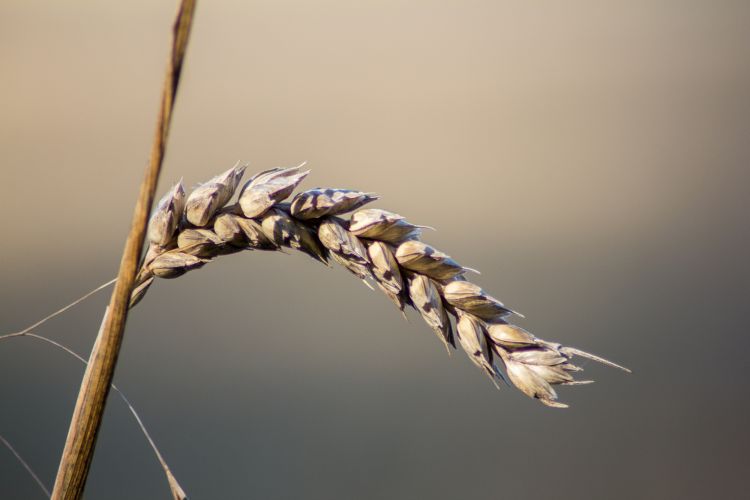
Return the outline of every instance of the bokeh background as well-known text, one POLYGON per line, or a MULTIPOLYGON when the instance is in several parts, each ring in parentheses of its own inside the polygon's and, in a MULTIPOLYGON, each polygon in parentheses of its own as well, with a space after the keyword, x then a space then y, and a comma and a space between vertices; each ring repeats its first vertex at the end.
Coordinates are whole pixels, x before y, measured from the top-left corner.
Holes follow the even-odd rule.
MULTIPOLYGON (((341 269, 328 269, 302 256, 255 252, 230 256, 175 281, 159 281, 131 316, 115 379, 135 405, 191 498, 335 499, 742 498, 747 492, 750 405, 748 367, 750 91, 750 3, 743 1, 319 1, 200 1, 160 190, 182 177, 190 187, 244 159, 253 171, 307 161, 313 172, 304 186, 354 187, 381 193, 379 205, 439 229, 426 239, 465 264, 482 270, 478 283, 528 317, 520 324, 541 336, 608 356, 634 369, 632 376, 584 362, 596 385, 560 390, 570 410, 551 410, 511 389, 496 390, 460 352, 451 357, 412 311, 408 324, 382 295, 369 291, 341 269)), ((0 151, 3 227, 0 249, 0 331, 16 331, 115 275, 150 143, 175 2, 3 0, 0 4, 0 151)), ((51 485, 82 373, 82 364, 32 338, 0 342, 0 431, 51 485)), ((122 403, 110 400, 87 490, 87 499, 167 498, 169 494, 161 470, 122 403)), ((82 353, 89 353, 108 294, 103 293, 38 330, 82 353)), ((39 499, 43 495, 6 449, 0 449, 0 498, 39 499)))

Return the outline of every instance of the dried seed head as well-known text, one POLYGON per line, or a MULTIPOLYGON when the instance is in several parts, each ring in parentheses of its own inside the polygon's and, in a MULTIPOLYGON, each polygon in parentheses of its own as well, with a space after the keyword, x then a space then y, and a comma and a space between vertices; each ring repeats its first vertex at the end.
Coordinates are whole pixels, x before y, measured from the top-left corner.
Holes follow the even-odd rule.
POLYGON ((350 190, 316 189, 299 194, 291 203, 283 202, 308 172, 300 172, 299 168, 270 170, 256 175, 244 186, 238 203, 225 208, 245 168, 237 166, 197 189, 188 198, 183 211, 184 192, 179 184, 159 202, 149 229, 149 246, 131 296, 132 306, 140 300, 156 277, 172 278, 203 265, 216 255, 246 249, 278 249, 282 246, 298 249, 325 263, 329 256, 365 281, 370 276, 403 313, 404 304, 413 305, 447 348, 455 343, 449 313, 457 317, 456 329, 459 341, 471 360, 494 380, 504 378, 500 367, 504 366, 511 380, 520 390, 550 406, 564 407, 552 386, 590 383, 574 380, 572 373, 582 370, 569 361, 576 355, 629 371, 625 368, 585 352, 545 341, 514 325, 507 324, 503 319, 513 312, 474 284, 467 282, 463 275, 466 270, 445 254, 417 240, 423 227, 408 223, 399 215, 379 209, 357 210, 348 223, 335 216, 359 207, 375 198, 371 194, 350 190), (191 227, 179 217, 182 210, 188 222, 202 227, 191 227))
POLYGON ((460 344, 473 363, 484 370, 490 377, 493 381, 498 374, 494 368, 492 361, 492 354, 487 342, 481 322, 476 318, 469 314, 459 313, 456 329, 458 339, 460 344))
POLYGON ((446 285, 442 291, 445 299, 449 304, 456 308, 472 314, 484 320, 499 320, 513 313, 511 310, 506 308, 500 301, 488 295, 478 286, 467 281, 452 281, 446 285))
POLYGON ((306 226, 299 223, 281 210, 273 209, 264 216, 261 224, 263 232, 268 239, 278 246, 284 246, 293 248, 299 250, 324 263, 327 263, 326 253, 319 245, 315 234, 306 226))
POLYGON ((449 345, 455 346, 451 324, 438 290, 434 283, 427 277, 420 274, 411 274, 407 276, 410 297, 414 306, 421 315, 427 324, 431 327, 438 337, 445 345, 450 354, 449 345))
POLYGON ((213 215, 230 200, 247 166, 238 164, 233 167, 196 188, 188 197, 185 210, 186 219, 193 225, 198 227, 202 227, 208 224, 213 215))
POLYGON ((405 240, 419 237, 424 226, 418 226, 408 223, 404 217, 394 213, 379 209, 364 209, 356 212, 352 215, 349 230, 355 235, 360 237, 379 240, 391 243, 399 243, 405 240))
POLYGON ((515 325, 500 323, 492 323, 487 325, 487 333, 490 339, 496 344, 508 349, 518 348, 537 345, 537 339, 531 334, 525 330, 515 325))
POLYGON ((148 268, 155 276, 163 278, 174 278, 183 275, 188 271, 202 267, 205 263, 210 261, 210 259, 199 258, 193 255, 175 251, 170 251, 157 256, 150 264, 148 268))
POLYGON ((416 240, 409 240, 401 244, 398 248, 395 255, 398 262, 402 267, 438 280, 444 280, 452 278, 462 273, 466 270, 447 255, 431 246, 416 240))
POLYGON ((404 302, 403 295, 404 285, 400 269, 393 253, 386 243, 378 241, 372 241, 367 250, 372 267, 371 271, 379 287, 397 306, 402 312, 404 308, 404 302))
POLYGON ((301 181, 308 175, 309 171, 300 171, 300 166, 290 168, 275 168, 257 174, 244 185, 239 196, 239 203, 243 212, 246 217, 258 217, 262 215, 275 204, 287 198, 301 181))
POLYGON ((370 264, 365 246, 360 241, 358 238, 345 229, 339 221, 333 218, 327 218, 320 225, 318 231, 318 237, 320 241, 327 249, 331 251, 334 259, 359 278, 365 280, 371 276, 370 269, 370 264))
POLYGON ((181 181, 174 185, 169 191, 158 203, 157 206, 150 219, 148 229, 148 240, 155 245, 163 248, 169 246, 173 241, 174 236, 179 224, 185 205, 185 193, 181 181))
POLYGON ((305 220, 341 214, 354 210, 374 200, 379 199, 377 195, 354 190, 342 189, 332 189, 316 188, 297 194, 291 204, 291 215, 300 220, 305 220))

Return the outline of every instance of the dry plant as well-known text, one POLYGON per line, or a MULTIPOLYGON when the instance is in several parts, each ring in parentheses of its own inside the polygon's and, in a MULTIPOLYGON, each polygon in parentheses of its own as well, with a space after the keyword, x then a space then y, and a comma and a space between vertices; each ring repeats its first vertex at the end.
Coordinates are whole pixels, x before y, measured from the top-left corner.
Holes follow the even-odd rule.
MULTIPOLYGON (((197 0, 181 0, 172 29, 171 48, 167 62, 156 125, 147 167, 141 183, 130 230, 127 237, 121 259, 116 283, 103 319, 102 326, 95 342, 82 380, 59 465, 51 497, 55 500, 67 499, 76 500, 82 497, 92 460, 95 446, 120 349, 122 344, 129 307, 129 301, 135 281, 146 232, 148 220, 166 150, 172 116, 192 26, 197 0)), ((172 488, 174 498, 180 498, 179 492, 172 488)))
POLYGON ((141 300, 156 278, 175 278, 203 266, 219 256, 248 250, 271 251, 297 250, 324 264, 335 261, 367 284, 373 283, 403 312, 406 306, 414 307, 449 351, 456 346, 456 339, 471 360, 494 382, 508 380, 526 395, 552 407, 563 407, 553 386, 586 384, 593 381, 574 379, 573 373, 582 369, 571 362, 575 355, 628 371, 624 367, 580 350, 543 340, 509 321, 517 313, 467 279, 464 274, 475 270, 463 266, 444 253, 419 239, 425 226, 413 224, 400 215, 380 209, 361 207, 378 199, 376 194, 349 189, 317 188, 299 193, 286 203, 295 189, 310 172, 301 167, 275 168, 258 173, 242 185, 235 203, 229 203, 238 188, 246 166, 238 164, 198 187, 187 196, 181 182, 175 185, 159 202, 150 220, 148 231, 149 245, 140 269, 131 298, 131 307, 141 300), (348 220, 341 216, 353 212, 348 220))
MULTIPOLYGON (((450 352, 457 340, 472 361, 495 383, 508 380, 525 394, 553 407, 563 407, 553 386, 586 384, 589 380, 574 380, 572 373, 582 370, 571 362, 575 355, 628 371, 623 367, 583 351, 543 340, 508 321, 518 314, 465 278, 470 269, 457 263, 452 258, 420 240, 424 226, 414 225, 398 214, 379 209, 361 208, 379 197, 371 193, 345 189, 313 189, 299 193, 289 202, 285 202, 308 173, 299 167, 277 168, 258 173, 241 187, 236 203, 231 203, 246 167, 239 164, 195 189, 188 197, 180 182, 163 197, 147 223, 167 145, 170 123, 197 1, 181 0, 177 13, 152 148, 112 295, 84 374, 51 497, 57 499, 78 499, 82 496, 110 387, 119 392, 138 422, 163 467, 174 499, 186 498, 135 411, 112 381, 129 310, 142 299, 156 278, 174 278, 203 265, 222 255, 248 250, 283 251, 287 248, 298 250, 325 264, 335 261, 370 286, 374 284, 403 312, 406 307, 414 307, 450 352), (147 235, 149 248, 142 259, 141 252, 147 235), (341 216, 354 211, 348 220, 341 216)), ((25 330, 1 338, 28 336, 43 340, 86 362, 83 358, 61 344, 29 332, 38 325, 59 314, 110 283, 106 284, 25 330)), ((0 436, 0 442, 12 452, 48 495, 46 487, 11 445, 0 436)))

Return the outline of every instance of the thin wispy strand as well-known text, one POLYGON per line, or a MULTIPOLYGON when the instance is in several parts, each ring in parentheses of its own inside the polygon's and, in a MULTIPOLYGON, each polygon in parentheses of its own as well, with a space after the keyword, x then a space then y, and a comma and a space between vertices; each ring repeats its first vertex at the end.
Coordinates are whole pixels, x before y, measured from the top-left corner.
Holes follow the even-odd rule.
MULTIPOLYGON (((163 470, 173 496, 177 500, 186 500, 187 496, 184 490, 177 480, 144 424, 140 416, 134 406, 122 391, 113 383, 111 387, 120 397, 127 407, 155 455, 163 470)), ((53 346, 67 353, 85 365, 89 364, 82 356, 63 344, 52 339, 38 334, 31 333, 28 329, 24 331, 7 334, 0 336, 0 341, 24 337, 36 339, 53 346)), ((34 475, 28 466, 22 462, 32 475, 34 475)))
POLYGON ((26 470, 46 496, 49 497, 52 495, 44 483, 35 472, 32 467, 28 464, 16 449, 0 434, 0 441, 14 456, 17 460, 26 470))

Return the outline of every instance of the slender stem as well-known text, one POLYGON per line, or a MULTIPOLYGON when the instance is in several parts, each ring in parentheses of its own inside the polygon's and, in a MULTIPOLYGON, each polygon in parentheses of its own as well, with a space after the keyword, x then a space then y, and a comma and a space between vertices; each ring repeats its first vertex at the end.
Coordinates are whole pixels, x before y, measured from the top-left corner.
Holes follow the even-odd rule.
POLYGON ((181 0, 173 29, 172 50, 168 61, 157 124, 149 161, 134 212, 131 228, 124 248, 116 283, 105 318, 104 326, 94 346, 82 381, 59 466, 52 495, 53 500, 76 500, 81 499, 91 463, 96 441, 123 337, 130 299, 145 238, 146 229, 165 152, 172 114, 196 4, 196 0, 181 0))
POLYGON ((61 308, 29 326, 22 330, 13 334, 15 335, 23 335, 38 327, 51 319, 59 315, 78 304, 117 281, 117 279, 115 278, 107 282, 88 292, 71 303, 61 308))
MULTIPOLYGON (((175 477, 146 428, 145 425, 133 405, 121 390, 113 383, 111 387, 120 397, 128 408, 152 449, 164 472, 174 498, 177 500, 185 500, 187 496, 175 477)), ((44 336, 25 331, 14 333, 0 336, 0 341, 16 338, 25 337, 34 338, 54 346, 62 350, 77 359, 85 365, 88 363, 83 357, 68 347, 54 340, 44 336)), ((27 464, 21 458, 17 452, 0 436, 0 438, 24 466, 41 485, 41 483, 27 464)), ((47 496, 50 496, 49 492, 45 489, 47 496)))
POLYGON ((51 494, 45 485, 31 467, 4 437, 0 434, 0 441, 16 458, 32 477, 48 498, 51 494))

